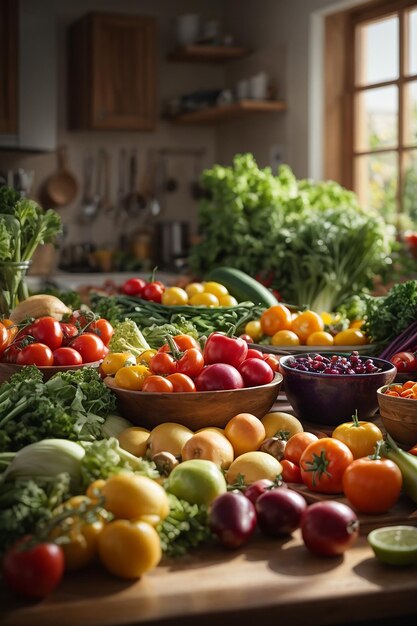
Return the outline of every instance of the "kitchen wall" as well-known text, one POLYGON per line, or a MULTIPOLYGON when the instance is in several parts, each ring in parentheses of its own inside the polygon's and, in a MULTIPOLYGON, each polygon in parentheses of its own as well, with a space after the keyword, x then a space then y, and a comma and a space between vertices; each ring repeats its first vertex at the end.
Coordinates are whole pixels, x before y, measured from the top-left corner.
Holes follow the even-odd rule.
MULTIPOLYGON (((223 87, 224 73, 221 67, 216 66, 166 62, 165 57, 175 44, 173 33, 175 16, 185 13, 198 13, 204 18, 222 20, 223 4, 222 0, 212 0, 208 3, 202 0, 33 0, 31 8, 36 2, 38 12, 54 12, 56 24, 56 33, 50 33, 58 39, 57 83, 58 97, 58 143, 68 147, 68 165, 80 184, 79 194, 73 203, 59 210, 66 227, 66 242, 82 242, 90 240, 98 246, 116 244, 119 233, 111 219, 104 217, 95 222, 93 228, 82 226, 78 220, 79 208, 83 190, 83 158, 87 150, 94 152, 101 147, 107 148, 111 156, 111 173, 110 190, 114 200, 117 186, 117 163, 119 148, 137 146, 139 151, 139 179, 143 175, 146 154, 149 148, 175 147, 204 148, 205 152, 199 165, 200 169, 213 163, 216 158, 216 131, 211 127, 188 127, 176 126, 159 119, 156 132, 68 132, 67 127, 67 103, 69 97, 76 98, 78 93, 68 94, 66 86, 66 33, 68 25, 81 16, 91 11, 125 13, 155 16, 158 21, 158 43, 157 86, 159 110, 166 98, 201 89, 223 87)), ((187 156, 168 161, 168 173, 179 179, 179 190, 161 198, 163 209, 159 219, 163 220, 182 219, 189 221, 194 232, 196 227, 196 203, 190 196, 190 184, 195 175, 193 160, 187 156)), ((36 154, 2 151, 0 155, 0 170, 23 168, 35 172, 33 195, 38 198, 46 179, 53 173, 57 166, 56 153, 36 154)), ((130 233, 135 229, 135 223, 131 220, 122 227, 130 233)), ((35 42, 37 33, 33 33, 35 42)))

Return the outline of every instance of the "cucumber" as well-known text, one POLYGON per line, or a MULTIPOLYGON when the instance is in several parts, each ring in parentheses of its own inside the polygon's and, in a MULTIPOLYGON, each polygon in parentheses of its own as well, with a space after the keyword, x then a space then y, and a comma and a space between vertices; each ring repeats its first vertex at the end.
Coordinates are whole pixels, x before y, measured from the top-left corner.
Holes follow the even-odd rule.
POLYGON ((233 296, 240 302, 250 301, 257 305, 261 305, 266 307, 270 307, 278 304, 277 300, 270 290, 247 274, 237 269, 229 267, 219 267, 210 271, 205 278, 208 281, 215 281, 221 283, 228 289, 229 293, 233 296))

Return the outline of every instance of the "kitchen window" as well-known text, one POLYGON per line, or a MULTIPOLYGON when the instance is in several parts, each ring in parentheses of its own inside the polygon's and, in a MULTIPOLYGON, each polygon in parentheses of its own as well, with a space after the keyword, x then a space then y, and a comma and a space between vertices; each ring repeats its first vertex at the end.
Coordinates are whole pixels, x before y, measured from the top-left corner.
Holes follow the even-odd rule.
POLYGON ((361 206, 375 208, 389 221, 397 224, 402 228, 408 228, 417 222, 417 1, 397 0, 374 8, 329 16, 326 31, 326 123, 326 173, 354 190, 358 194, 361 206), (338 69, 338 79, 330 80, 338 69))

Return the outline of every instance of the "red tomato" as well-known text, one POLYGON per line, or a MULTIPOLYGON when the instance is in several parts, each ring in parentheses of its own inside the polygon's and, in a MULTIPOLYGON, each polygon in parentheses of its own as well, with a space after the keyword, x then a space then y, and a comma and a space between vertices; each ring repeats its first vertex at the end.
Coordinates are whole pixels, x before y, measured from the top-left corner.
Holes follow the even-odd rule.
POLYGON ((30 334, 34 337, 37 342, 47 345, 52 351, 58 348, 62 345, 63 337, 63 332, 59 322, 54 317, 46 316, 37 319, 32 325, 30 334))
POLYGON ((165 292, 165 287, 159 281, 155 281, 147 284, 144 288, 142 293, 142 297, 146 300, 155 302, 160 303, 162 298, 162 294, 165 292))
POLYGON ((29 598, 42 598, 48 595, 59 584, 64 572, 64 554, 62 548, 53 543, 41 543, 25 546, 28 539, 20 541, 6 552, 3 561, 3 573, 5 582, 11 590, 29 598))
POLYGON ((143 279, 139 278, 132 278, 125 281, 122 286, 121 289, 122 292, 127 295, 137 296, 141 296, 144 289, 148 282, 143 279))
POLYGON ((343 473, 343 490, 350 503, 360 512, 368 514, 381 514, 387 512, 395 503, 399 497, 402 485, 402 475, 398 466, 392 461, 388 459, 374 458, 370 456, 354 460, 343 473))
POLYGON ((54 363, 53 364, 57 366, 77 365, 81 365, 83 361, 80 353, 70 347, 60 347, 53 352, 54 363))
POLYGON ((302 433, 297 433, 291 437, 287 442, 284 453, 284 457, 288 460, 297 465, 299 464, 302 455, 305 449, 313 442, 317 441, 318 437, 312 433, 308 432, 300 432, 302 433))
POLYGON ((5 349, 2 355, 2 361, 8 363, 17 363, 17 357, 21 349, 21 345, 22 341, 16 340, 10 345, 5 349))
POLYGON ((180 373, 175 373, 168 376, 166 380, 172 384, 173 388, 173 392, 196 392, 196 387, 192 379, 188 376, 184 374, 180 373))
POLYGON ((254 343, 254 341, 252 337, 250 335, 246 334, 243 334, 239 335, 239 338, 244 340, 247 343, 254 343))
POLYGON ((322 493, 336 494, 343 492, 343 485, 342 481, 345 470, 353 461, 353 454, 345 444, 338 440, 330 437, 326 437, 312 443, 304 450, 300 460, 300 468, 303 481, 310 490, 322 493))
POLYGON ((396 367, 399 372, 412 372, 417 371, 417 353, 409 352, 399 352, 392 356, 390 360, 396 367))
POLYGON ((94 320, 94 314, 90 312, 90 313, 80 310, 75 310, 68 319, 68 323, 70 324, 77 325, 80 329, 85 327, 94 320))
MULTIPOLYGON (((188 335, 177 335, 172 338, 180 351, 184 351, 193 348, 197 348, 201 353, 201 348, 198 342, 192 337, 188 335)), ((171 350, 167 342, 160 348, 159 348, 158 352, 168 352, 171 350)))
POLYGON ((105 347, 101 339, 96 334, 90 333, 84 333, 72 341, 70 347, 79 352, 84 363, 90 363, 104 358, 106 352, 105 347))
POLYGON ((275 355, 271 354, 264 354, 263 357, 265 361, 271 368, 274 372, 278 372, 279 370, 279 360, 275 355))
POLYGON ((274 377, 274 373, 268 364, 263 359, 255 358, 250 358, 241 363, 238 369, 244 381, 246 387, 253 387, 270 383, 274 377))
POLYGON ((20 365, 36 365, 41 367, 44 366, 52 366, 54 360, 52 351, 47 345, 40 343, 32 343, 22 348, 17 354, 16 363, 20 365))
POLYGON ((97 334, 103 342, 107 347, 114 332, 112 325, 104 318, 101 318, 91 324, 88 329, 89 331, 97 334))
POLYGON ((286 459, 282 459, 280 462, 282 467, 282 479, 286 482, 297 483, 302 484, 303 482, 300 469, 298 465, 286 459))
POLYGON ((247 359, 253 358, 264 359, 264 356, 262 352, 258 350, 251 348, 249 348, 247 353, 246 358, 247 359))
POLYGON ((209 336, 205 344, 203 353, 205 362, 207 364, 223 363, 231 365, 236 368, 245 360, 248 350, 247 343, 242 339, 229 337, 223 333, 213 332, 209 336))
POLYGON ((192 378, 196 377, 200 374, 203 369, 204 365, 204 359, 202 354, 200 350, 195 348, 190 348, 184 352, 182 357, 180 357, 176 364, 177 372, 188 376, 192 378))
POLYGON ((146 378, 143 384, 142 392, 161 393, 169 393, 173 392, 173 384, 166 378, 162 376, 155 375, 151 375, 146 378))
POLYGON ((79 331, 76 325, 74 324, 60 322, 61 329, 63 334, 63 338, 62 345, 66 346, 67 345, 79 334, 79 331))
POLYGON ((151 358, 149 363, 149 367, 153 374, 162 375, 164 376, 175 373, 177 370, 177 364, 173 357, 169 354, 164 352, 159 352, 151 358))

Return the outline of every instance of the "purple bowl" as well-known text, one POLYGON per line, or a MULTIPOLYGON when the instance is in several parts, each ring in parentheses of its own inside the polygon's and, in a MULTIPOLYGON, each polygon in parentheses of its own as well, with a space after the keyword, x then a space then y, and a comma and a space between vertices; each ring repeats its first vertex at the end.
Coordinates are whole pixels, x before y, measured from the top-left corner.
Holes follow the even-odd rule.
MULTIPOLYGON (((316 373, 294 369, 287 365, 288 360, 304 358, 309 354, 284 356, 280 360, 280 370, 284 377, 284 391, 296 415, 300 419, 311 423, 335 426, 339 424, 350 420, 357 409, 359 419, 365 420, 371 418, 378 409, 377 389, 394 381, 397 372, 396 367, 388 361, 382 359, 360 355, 361 360, 372 359, 374 363, 381 371, 369 374, 357 374, 353 375, 316 373)), ((348 355, 335 352, 334 354, 348 355)))

